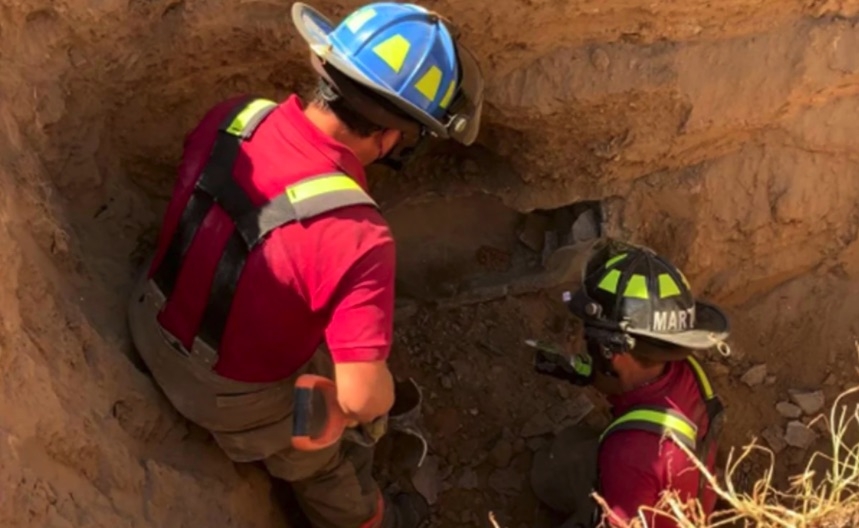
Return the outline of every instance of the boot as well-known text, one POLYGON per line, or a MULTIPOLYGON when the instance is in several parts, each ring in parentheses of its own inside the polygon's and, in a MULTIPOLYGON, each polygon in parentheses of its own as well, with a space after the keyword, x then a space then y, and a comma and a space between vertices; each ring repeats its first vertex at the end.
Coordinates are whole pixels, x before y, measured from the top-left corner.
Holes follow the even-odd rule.
POLYGON ((391 495, 385 494, 385 509, 381 528, 421 528, 428 523, 430 515, 429 506, 425 499, 418 493, 401 492, 391 495))

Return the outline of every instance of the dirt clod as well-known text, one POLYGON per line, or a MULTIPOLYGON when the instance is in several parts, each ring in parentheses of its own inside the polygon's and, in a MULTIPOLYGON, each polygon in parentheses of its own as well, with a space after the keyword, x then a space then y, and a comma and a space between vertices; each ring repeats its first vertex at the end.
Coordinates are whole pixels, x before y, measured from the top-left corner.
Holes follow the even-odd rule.
POLYGON ((471 490, 477 488, 479 484, 478 477, 477 473, 471 468, 466 468, 462 473, 456 483, 456 487, 460 489, 467 490, 471 490))
POLYGON ((741 377, 741 381, 750 387, 754 387, 760 385, 764 382, 767 375, 767 364, 760 364, 752 367, 741 377))
POLYGON ((412 482, 416 490, 426 499, 429 504, 435 504, 438 498, 442 483, 442 479, 439 470, 439 458, 430 455, 426 457, 423 464, 417 470, 412 478, 412 482))
POLYGON ((796 405, 800 407, 805 415, 814 415, 821 411, 825 404, 825 397, 823 391, 810 391, 790 390, 789 395, 791 399, 796 405))
POLYGON ((802 409, 796 405, 792 404, 788 402, 780 402, 776 405, 776 409, 780 415, 786 418, 794 419, 799 418, 802 414, 802 409))
POLYGON ((783 431, 777 426, 770 426, 761 433, 762 438, 766 441, 772 451, 776 454, 784 450, 787 446, 783 431))
POLYGON ((514 449, 511 442, 502 438, 495 445, 490 452, 489 457, 492 463, 499 468, 508 466, 514 453, 514 449))
MULTIPOLYGON (((527 486, 501 500, 483 481, 495 466, 485 461, 500 429, 510 427, 515 455, 504 469, 524 475, 530 454, 557 425, 547 410, 568 399, 535 376, 521 348, 522 339, 571 328, 557 291, 532 281, 462 292, 463 277, 516 276, 538 264, 547 245, 539 224, 518 239, 521 216, 597 199, 605 206, 604 233, 647 244, 680 266, 695 292, 730 313, 736 359, 723 360, 737 375, 765 361, 780 380, 766 387, 768 372, 750 389, 727 371, 713 372, 715 389, 726 402, 729 420, 720 443, 724 449, 743 444, 756 424, 785 422, 776 409, 782 382, 815 389, 833 371, 835 388, 855 385, 852 342, 859 313, 859 178, 859 111, 856 2, 763 0, 644 2, 470 0, 466 2, 426 1, 458 24, 485 72, 486 103, 479 141, 467 148, 437 140, 400 175, 369 169, 371 189, 396 237, 398 293, 421 301, 399 304, 391 363, 427 385, 425 418, 448 483, 465 479, 469 489, 437 493, 438 528, 452 528, 485 522, 483 499, 508 514, 504 527, 546 528, 527 486), (472 294, 447 305, 434 305, 435 296, 472 294)), ((249 92, 280 101, 293 91, 310 91, 315 80, 304 45, 288 23, 290 2, 5 0, 0 11, 0 53, 5 60, 0 71, 0 315, 0 496, 0 526, 215 526, 227 528, 281 528, 286 525, 269 498, 269 478, 254 467, 232 464, 205 434, 185 434, 186 426, 146 376, 130 363, 124 305, 138 266, 150 255, 177 174, 184 137, 210 107, 229 95, 249 92)), ((336 20, 361 2, 335 0, 316 6, 336 20)), ((778 461, 780 471, 802 470, 802 452, 789 452, 778 461)))
POLYGON ((787 424, 784 439, 788 445, 802 449, 809 448, 816 438, 816 433, 800 421, 792 421, 787 424))
POLYGON ((524 479, 524 475, 519 471, 513 468, 502 468, 496 470, 491 473, 488 479, 488 484, 491 489, 500 494, 514 496, 522 490, 524 479))

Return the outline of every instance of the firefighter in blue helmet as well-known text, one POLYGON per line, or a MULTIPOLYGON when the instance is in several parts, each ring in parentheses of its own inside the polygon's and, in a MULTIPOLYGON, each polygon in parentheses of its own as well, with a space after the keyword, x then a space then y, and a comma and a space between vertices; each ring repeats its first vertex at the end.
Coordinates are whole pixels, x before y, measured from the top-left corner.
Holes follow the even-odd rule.
POLYGON ((381 1, 357 9, 336 26, 313 8, 298 2, 292 8, 293 23, 309 47, 311 63, 319 78, 314 98, 306 104, 295 95, 280 103, 245 96, 223 102, 210 110, 186 139, 179 177, 164 219, 156 253, 130 297, 129 320, 133 342, 164 393, 184 416, 208 430, 232 461, 262 462, 274 478, 289 482, 306 517, 315 528, 418 527, 427 519, 428 505, 415 493, 383 494, 372 476, 373 449, 350 433, 363 431, 371 446, 399 417, 391 414, 395 385, 387 364, 393 333, 395 250, 389 228, 368 192, 364 167, 378 162, 398 169, 430 135, 468 145, 476 141, 481 115, 484 82, 474 58, 457 40, 441 17, 417 5, 381 1), (301 427, 295 428, 296 386, 301 374, 314 374, 335 380, 337 403, 352 426, 337 442, 322 449, 299 450, 301 427))
POLYGON ((417 5, 381 2, 367 5, 354 11, 335 27, 323 16, 307 5, 296 3, 293 8, 293 19, 301 35, 310 45, 312 65, 323 81, 322 97, 334 101, 343 101, 366 120, 382 128, 401 132, 399 142, 378 161, 397 169, 428 136, 454 140, 465 145, 473 144, 479 130, 483 97, 483 78, 473 55, 456 40, 440 16, 417 5))

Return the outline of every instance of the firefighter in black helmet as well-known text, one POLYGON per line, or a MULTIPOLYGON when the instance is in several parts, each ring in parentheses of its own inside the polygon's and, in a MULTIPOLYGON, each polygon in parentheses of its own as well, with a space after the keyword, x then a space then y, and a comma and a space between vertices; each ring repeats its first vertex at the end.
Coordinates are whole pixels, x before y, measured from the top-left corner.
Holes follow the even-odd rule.
MULTIPOLYGON (((609 505, 608 520, 612 525, 624 525, 639 514, 640 507, 655 507, 663 491, 673 489, 684 499, 700 498, 707 513, 713 510, 716 495, 706 486, 688 452, 713 469, 717 436, 724 410, 693 351, 717 348, 727 354, 728 318, 718 307, 695 299, 685 275, 667 259, 648 248, 608 239, 597 244, 585 267, 580 290, 564 293, 564 303, 581 322, 586 350, 572 358, 538 349, 536 371, 582 385, 592 383, 607 395, 612 406, 613 422, 602 432, 591 432, 578 427, 560 433, 549 449, 536 455, 531 482, 538 497, 553 509, 571 516, 566 526, 587 526, 600 520, 588 494, 595 489, 609 505)), ((665 526, 664 518, 650 518, 650 526, 665 526)))

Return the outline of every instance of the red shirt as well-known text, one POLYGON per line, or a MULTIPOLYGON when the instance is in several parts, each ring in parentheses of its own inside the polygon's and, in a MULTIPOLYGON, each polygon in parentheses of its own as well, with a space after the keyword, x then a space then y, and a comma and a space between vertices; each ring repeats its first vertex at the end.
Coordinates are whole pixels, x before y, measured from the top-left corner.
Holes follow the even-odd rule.
MULTIPOLYGON (((394 294, 395 248, 388 226, 378 211, 365 205, 338 209, 309 220, 280 227, 250 253, 238 284, 220 348, 216 372, 228 378, 250 382, 266 382, 287 378, 306 362, 325 339, 335 362, 386 360, 392 342, 394 294)), ((321 132, 305 117, 300 100, 295 95, 279 105, 243 144, 233 171, 234 178, 258 206, 285 190, 286 186, 306 177, 333 172, 347 173, 366 190, 366 172, 352 151, 321 132)), ((218 259, 233 229, 232 220, 216 205, 209 213, 188 250, 173 293, 159 316, 160 324, 189 348, 197 333, 218 259)), ((161 261, 194 186, 210 154, 219 126, 240 98, 235 98, 213 107, 186 139, 178 178, 164 218, 151 273, 161 261)))
MULTIPOLYGON (((663 490, 673 489, 679 493, 683 501, 696 498, 698 494, 699 472, 690 458, 672 440, 664 440, 656 433, 634 430, 624 430, 610 434, 602 443, 599 454, 600 484, 601 493, 615 516, 614 524, 621 525, 636 516, 641 506, 656 506, 663 490)), ((706 434, 709 425, 705 405, 692 369, 685 360, 668 363, 666 372, 653 383, 618 396, 611 397, 612 413, 616 419, 635 405, 656 405, 670 408, 679 412, 698 425, 698 441, 706 434)), ((649 528, 674 528, 676 524, 662 517, 647 515, 649 528)), ((708 487, 704 502, 705 512, 712 512, 717 497, 708 487)), ((713 445, 708 461, 708 467, 712 472, 717 447, 713 445)))

